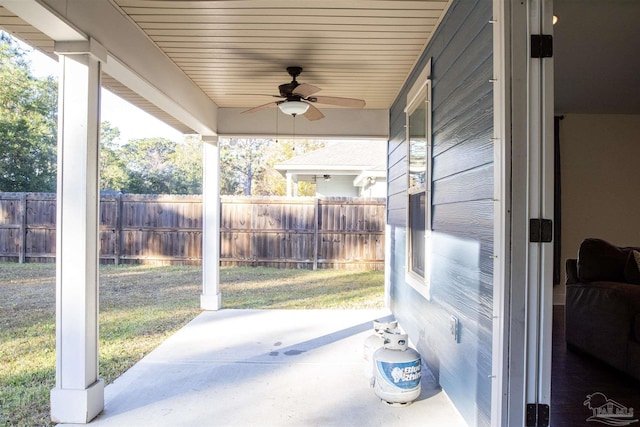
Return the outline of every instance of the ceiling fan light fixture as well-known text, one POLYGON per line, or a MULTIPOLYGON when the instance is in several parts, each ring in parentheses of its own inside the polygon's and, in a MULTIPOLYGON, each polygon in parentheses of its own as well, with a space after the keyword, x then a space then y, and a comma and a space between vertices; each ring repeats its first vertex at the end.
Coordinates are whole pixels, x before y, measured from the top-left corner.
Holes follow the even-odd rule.
POLYGON ((287 101, 281 103, 278 105, 281 111, 286 114, 294 116, 306 113, 310 105, 305 102, 299 101, 287 101))

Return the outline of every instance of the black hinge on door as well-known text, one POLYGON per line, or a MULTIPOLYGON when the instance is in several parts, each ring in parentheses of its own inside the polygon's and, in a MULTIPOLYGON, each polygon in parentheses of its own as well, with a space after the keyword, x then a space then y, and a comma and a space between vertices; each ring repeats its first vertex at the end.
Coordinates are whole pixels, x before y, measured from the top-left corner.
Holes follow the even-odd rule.
POLYGON ((553 35, 546 35, 531 35, 531 58, 545 58, 552 57, 553 53, 553 35))
POLYGON ((549 405, 543 404, 527 404, 526 411, 526 427, 549 427, 549 405))
POLYGON ((551 242, 553 238, 553 224, 552 220, 547 219, 543 219, 532 218, 530 221, 530 237, 529 242, 546 243, 551 242))

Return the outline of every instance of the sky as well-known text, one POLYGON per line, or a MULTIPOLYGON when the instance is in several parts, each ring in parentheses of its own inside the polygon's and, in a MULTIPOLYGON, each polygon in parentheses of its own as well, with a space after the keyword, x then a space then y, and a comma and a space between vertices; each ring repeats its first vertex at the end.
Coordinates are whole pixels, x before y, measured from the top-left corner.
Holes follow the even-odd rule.
MULTIPOLYGON (((110 122, 112 126, 118 128, 120 132, 119 142, 124 143, 132 139, 156 137, 163 137, 179 143, 183 140, 183 134, 129 103, 106 89, 102 89, 102 97, 101 120, 110 122)), ((58 63, 52 59, 36 50, 25 45, 21 45, 29 52, 28 56, 31 62, 31 70, 33 75, 37 77, 44 77, 49 75, 58 76, 58 63)))

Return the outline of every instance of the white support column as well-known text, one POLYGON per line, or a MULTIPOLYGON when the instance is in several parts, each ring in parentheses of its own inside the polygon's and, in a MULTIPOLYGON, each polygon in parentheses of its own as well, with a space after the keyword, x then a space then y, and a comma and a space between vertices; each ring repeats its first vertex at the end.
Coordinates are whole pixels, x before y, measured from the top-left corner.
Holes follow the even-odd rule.
POLYGON ((201 296, 201 309, 206 310, 219 310, 221 306, 221 296, 219 282, 220 248, 220 182, 219 178, 220 170, 218 136, 203 136, 203 198, 202 202, 203 210, 203 240, 202 244, 203 252, 202 260, 203 284, 203 292, 201 296))
POLYGON ((51 417, 54 422, 69 423, 87 423, 104 409, 104 383, 98 376, 98 318, 99 192, 98 177, 100 101, 100 62, 105 52, 98 44, 92 41, 56 43, 56 50, 60 55, 58 139, 57 229, 56 292, 56 386, 51 392, 51 417))
POLYGON ((292 197, 293 195, 293 184, 292 173, 287 171, 286 176, 286 193, 287 197, 292 197))

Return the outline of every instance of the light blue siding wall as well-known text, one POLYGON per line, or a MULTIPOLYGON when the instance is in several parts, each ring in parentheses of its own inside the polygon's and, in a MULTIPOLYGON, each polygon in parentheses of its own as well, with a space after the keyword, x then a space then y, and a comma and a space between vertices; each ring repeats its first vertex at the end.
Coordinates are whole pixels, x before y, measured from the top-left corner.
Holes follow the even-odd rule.
POLYGON ((493 132, 492 53, 492 0, 459 0, 454 2, 390 112, 390 139, 388 147, 388 222, 391 229, 391 291, 392 309, 442 386, 463 416, 470 425, 486 426, 490 424, 493 266, 493 145, 491 139, 493 132), (433 112, 433 219, 431 300, 427 301, 405 282, 407 176, 405 124, 406 93, 430 57, 432 60, 433 112), (456 316, 460 322, 460 339, 456 344, 449 331, 450 315, 456 316))
POLYGON ((359 188, 354 186, 353 182, 354 180, 354 176, 348 175, 343 176, 339 175, 331 175, 331 180, 326 181, 320 177, 316 182, 316 195, 326 197, 359 197, 359 188))

